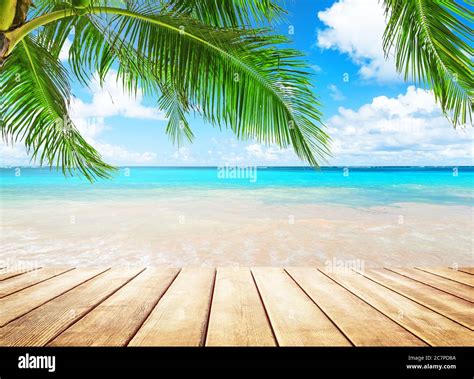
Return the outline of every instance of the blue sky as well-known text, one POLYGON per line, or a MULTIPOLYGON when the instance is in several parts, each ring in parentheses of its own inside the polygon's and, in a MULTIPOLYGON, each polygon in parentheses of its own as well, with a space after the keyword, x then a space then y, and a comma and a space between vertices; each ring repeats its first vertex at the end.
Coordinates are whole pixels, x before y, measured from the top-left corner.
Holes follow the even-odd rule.
MULTIPOLYGON (((384 18, 378 0, 296 0, 287 2, 288 16, 285 22, 275 26, 280 33, 290 35, 294 47, 306 53, 308 61, 313 68, 315 90, 323 104, 324 121, 333 140, 332 147, 333 157, 325 164, 336 165, 473 165, 473 128, 454 130, 440 112, 431 93, 404 82, 395 72, 393 61, 384 59, 381 46, 384 18)), ((220 131, 190 115, 190 122, 196 137, 193 144, 187 144, 179 149, 173 146, 164 132, 166 120, 156 107, 156 98, 129 98, 115 81, 113 71, 103 88, 93 84, 89 90, 74 83, 73 88, 76 98, 72 105, 75 122, 84 135, 102 154, 108 162, 122 166, 149 165, 183 166, 194 165, 303 165, 290 149, 282 150, 275 146, 264 146, 252 141, 240 142, 228 131, 220 131)), ((10 147, 0 145, 2 166, 27 165, 29 160, 22 146, 10 147)))

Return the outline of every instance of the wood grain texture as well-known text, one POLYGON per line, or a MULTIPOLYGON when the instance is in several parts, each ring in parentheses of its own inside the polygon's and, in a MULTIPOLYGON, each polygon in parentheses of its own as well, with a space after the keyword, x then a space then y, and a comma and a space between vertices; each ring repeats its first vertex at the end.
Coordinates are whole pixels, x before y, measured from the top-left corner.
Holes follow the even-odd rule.
POLYGON ((123 287, 69 328, 62 333, 47 345, 51 346, 125 346, 138 330, 177 275, 180 270, 169 268, 148 268, 130 281, 127 285, 123 287))
POLYGON ((420 270, 409 268, 385 268, 388 270, 407 277, 438 289, 468 301, 470 302, 474 302, 474 291, 468 286, 460 283, 456 283, 452 281, 420 270))
POLYGON ((458 268, 458 270, 459 271, 472 275, 474 275, 474 268, 472 267, 462 267, 458 268))
POLYGON ((206 342, 206 346, 275 346, 276 344, 273 334, 258 292, 249 268, 217 268, 217 273, 206 342))
POLYGON ((28 272, 40 269, 42 267, 33 267, 31 268, 24 268, 26 269, 20 268, 21 269, 13 268, 5 268, 0 270, 0 281, 3 281, 17 276, 22 275, 28 272))
POLYGON ((207 268, 183 268, 173 283, 160 300, 143 325, 130 342, 128 346, 200 346, 204 344, 205 336, 208 322, 210 305, 215 277, 215 269, 207 268))
POLYGON ((400 294, 433 310, 471 329, 471 331, 474 327, 474 308, 472 303, 449 294, 445 292, 410 279, 396 274, 387 270, 366 270, 360 274, 395 291, 400 294))
POLYGON ((418 269, 396 268, 376 269, 345 275, 305 267, 287 268, 218 268, 187 268, 183 269, 159 268, 78 268, 65 272, 63 268, 50 267, 27 273, 21 272, 0 282, 0 323, 0 345, 11 346, 153 346, 316 346, 320 345, 333 346, 419 346, 425 344, 437 346, 469 346, 474 344, 473 325, 473 288, 469 285, 418 269))
POLYGON ((140 273, 143 269, 135 269, 113 268, 89 280, 40 307, 19 318, 0 329, 0 346, 43 346, 87 313, 98 304, 140 273))
POLYGON ((330 273, 326 272, 326 274, 365 301, 382 312, 394 321, 405 328, 430 345, 435 346, 474 346, 474 335, 472 331, 465 327, 425 307, 410 300, 405 297, 370 280, 357 273, 352 272, 344 274, 338 273, 330 273))
POLYGON ((442 268, 420 267, 416 267, 416 269, 436 275, 463 284, 467 285, 474 288, 474 276, 460 271, 456 271, 448 268, 442 268))
POLYGON ((92 268, 90 269, 72 270, 62 275, 53 278, 37 285, 11 295, 0 300, 0 308, 2 311, 0 314, 0 327, 23 315, 41 305, 79 285, 84 282, 105 271, 107 269, 92 268))
POLYGON ((378 311, 314 268, 288 268, 287 271, 313 300, 344 333, 355 346, 427 346, 424 342, 378 311))
POLYGON ((277 268, 251 268, 279 345, 284 346, 351 346, 350 342, 341 332, 301 289, 283 269, 277 268))
POLYGON ((54 268, 45 268, 28 272, 28 273, 13 277, 10 280, 0 281, 0 298, 2 298, 29 287, 47 280, 64 273, 73 269, 74 268, 60 267, 56 267, 54 268))

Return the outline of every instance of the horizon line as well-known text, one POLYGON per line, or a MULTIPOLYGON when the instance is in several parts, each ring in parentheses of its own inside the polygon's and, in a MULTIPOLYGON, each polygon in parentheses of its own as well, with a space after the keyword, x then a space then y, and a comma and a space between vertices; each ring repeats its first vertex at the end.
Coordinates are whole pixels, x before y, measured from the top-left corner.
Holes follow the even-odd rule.
MULTIPOLYGON (((457 168, 461 167, 466 168, 474 168, 474 165, 379 165, 344 165, 324 166, 322 165, 317 167, 309 166, 298 166, 290 165, 286 166, 260 165, 237 165, 226 164, 222 165, 213 165, 183 166, 151 165, 147 166, 143 165, 117 165, 116 168, 169 168, 176 169, 180 168, 184 169, 195 168, 203 168, 236 167, 246 167, 269 168, 298 168, 302 169, 335 168, 457 168)), ((8 166, 0 166, 0 169, 27 168, 34 169, 43 169, 53 171, 60 170, 61 167, 32 166, 16 165, 10 165, 8 166)))

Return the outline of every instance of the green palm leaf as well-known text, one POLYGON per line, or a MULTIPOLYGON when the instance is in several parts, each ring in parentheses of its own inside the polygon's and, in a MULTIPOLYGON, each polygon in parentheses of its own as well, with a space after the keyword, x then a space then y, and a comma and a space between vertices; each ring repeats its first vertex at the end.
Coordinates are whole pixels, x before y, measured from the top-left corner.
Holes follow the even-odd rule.
POLYGON ((404 74, 406 80, 412 77, 416 82, 427 84, 432 90, 443 111, 450 119, 454 127, 472 122, 474 80, 473 79, 472 45, 473 39, 472 29, 466 25, 465 21, 473 22, 473 13, 459 2, 443 0, 416 0, 410 1, 384 0, 385 10, 388 20, 384 36, 384 49, 387 55, 394 47, 397 70, 404 74))
MULTIPOLYGON (((118 79, 131 94, 141 88, 145 95, 159 96, 158 104, 168 115, 169 120, 166 131, 175 143, 193 139, 193 134, 185 117, 191 111, 198 112, 211 124, 220 128, 231 128, 238 138, 286 147, 292 146, 298 156, 314 166, 327 157, 329 138, 324 132, 317 98, 313 94, 307 66, 297 51, 279 46, 288 42, 284 37, 269 34, 265 29, 218 27, 206 24, 199 20, 198 13, 172 7, 166 2, 166 10, 161 5, 130 1, 123 9, 94 6, 79 14, 66 5, 56 1, 47 11, 54 16, 46 26, 38 29, 36 46, 49 54, 50 60, 56 60, 62 45, 72 29, 75 31, 69 55, 69 61, 72 72, 86 86, 96 72, 102 80, 112 67, 118 71, 118 79)), ((77 152, 72 147, 65 151, 62 164, 71 168, 67 155, 77 156, 77 152)), ((64 105, 55 114, 67 115, 68 92, 62 95, 64 105)), ((21 127, 17 122, 4 131, 6 135, 16 135, 21 127)), ((18 86, 16 98, 9 98, 7 104, 18 102, 19 93, 28 91, 27 86, 18 86)), ((50 158, 53 145, 42 145, 45 156, 50 158)), ((14 72, 11 56, 5 69, 11 77, 14 72)), ((19 45, 12 51, 21 57, 23 49, 19 45)), ((29 128, 33 130, 37 127, 29 124, 29 128)), ((80 170, 85 166, 76 163, 80 170)), ((94 167, 99 165, 97 156, 94 167)))
POLYGON ((55 45, 55 41, 64 40, 68 35, 67 31, 74 27, 75 32, 70 51, 69 62, 74 73, 80 82, 87 86, 96 73, 102 82, 113 65, 118 68, 118 77, 122 84, 132 95, 136 94, 139 87, 146 95, 151 96, 161 93, 158 103, 159 107, 164 110, 169 120, 166 130, 172 142, 179 146, 185 138, 190 143, 194 136, 186 119, 186 115, 189 110, 189 104, 187 98, 182 91, 176 90, 170 80, 164 86, 155 74, 148 60, 138 54, 133 46, 122 40, 102 18, 94 15, 86 15, 82 17, 73 17, 67 18, 45 28, 40 32, 41 40, 46 43, 47 48, 54 50, 58 56, 61 48, 55 45))
POLYGON ((179 142, 183 138, 192 139, 192 135, 185 117, 191 106, 212 124, 219 127, 231 127, 240 139, 254 139, 267 144, 275 143, 284 147, 292 145, 299 156, 312 164, 328 156, 328 138, 320 125, 320 113, 317 109, 319 103, 312 93, 305 63, 299 59, 299 53, 291 49, 275 48, 279 44, 287 42, 284 37, 269 35, 263 30, 215 29, 186 16, 167 13, 157 13, 154 7, 128 5, 127 13, 108 15, 103 8, 97 7, 97 14, 87 15, 75 23, 75 34, 70 53, 71 67, 80 81, 86 85, 96 71, 103 79, 113 64, 117 64, 119 77, 125 88, 133 91, 140 86, 148 96, 161 92, 159 104, 169 114, 170 120, 166 129, 173 141, 179 142), (129 12, 143 16, 133 18, 129 12))
POLYGON ((2 96, 2 135, 5 141, 10 142, 23 141, 28 150, 32 153, 32 159, 36 160, 41 164, 47 163, 51 166, 55 165, 62 168, 63 172, 72 174, 77 170, 91 180, 97 177, 107 177, 111 167, 103 162, 97 151, 84 140, 68 116, 68 100, 70 96, 70 90, 67 72, 55 58, 31 37, 26 37, 19 44, 13 52, 2 69, 0 84, 2 96))
POLYGON ((179 146, 183 143, 183 139, 189 142, 193 142, 194 135, 186 118, 186 116, 190 109, 190 106, 188 102, 187 97, 184 93, 171 86, 167 87, 163 86, 162 89, 162 94, 158 102, 160 109, 165 110, 168 121, 169 119, 166 129, 166 133, 170 136, 171 141, 179 146))
POLYGON ((267 144, 275 143, 283 147, 292 146, 299 157, 314 165, 328 154, 327 147, 328 137, 318 125, 320 121, 319 103, 312 93, 305 63, 300 60, 297 52, 290 49, 275 49, 278 44, 287 42, 285 38, 266 34, 265 30, 214 29, 189 18, 172 14, 155 14, 145 6, 130 10, 144 17, 127 17, 130 13, 124 12, 109 21, 118 35, 126 37, 126 50, 132 47, 135 53, 153 63, 153 73, 163 85, 171 80, 174 87, 182 89, 189 97, 189 102, 197 107, 208 121, 215 125, 230 127, 240 139, 254 139, 267 144))
POLYGON ((280 20, 285 11, 277 2, 270 0, 222 0, 218 1, 212 0, 165 0, 163 2, 166 8, 176 14, 187 15, 205 24, 217 27, 248 27, 253 22, 262 23, 274 20, 280 20))

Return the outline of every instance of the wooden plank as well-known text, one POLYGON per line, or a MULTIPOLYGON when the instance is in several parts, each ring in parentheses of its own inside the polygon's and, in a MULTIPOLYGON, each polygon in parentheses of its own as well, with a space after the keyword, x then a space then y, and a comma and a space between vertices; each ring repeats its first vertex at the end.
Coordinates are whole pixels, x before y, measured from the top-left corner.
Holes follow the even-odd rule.
POLYGON ((463 272, 457 271, 447 268, 441 267, 443 268, 420 267, 415 267, 416 269, 433 274, 459 283, 467 285, 474 288, 474 276, 468 274, 463 272))
POLYGON ((355 346, 427 346, 424 342, 384 315, 320 272, 313 268, 290 268, 286 270, 293 278, 334 323, 338 326, 355 346))
POLYGON ((416 303, 411 300, 368 279, 359 274, 353 272, 344 274, 340 273, 332 273, 326 272, 327 275, 342 285, 365 301, 414 334, 427 343, 433 346, 474 346, 474 333, 467 328, 423 306, 416 303))
POLYGON ((458 270, 459 271, 472 275, 474 275, 474 267, 459 267, 458 270))
POLYGON ((0 309, 3 309, 0 313, 0 327, 6 324, 54 298, 62 294, 101 273, 107 269, 90 268, 90 269, 73 270, 44 282, 11 295, 0 300, 0 309))
POLYGON ((42 267, 33 267, 29 268, 19 268, 21 269, 14 268, 10 268, 12 269, 7 268, 4 270, 0 271, 0 281, 2 281, 21 275, 31 271, 37 270, 41 268, 42 267))
POLYGON ((47 345, 51 346, 125 346, 130 340, 156 305, 158 301, 178 274, 179 270, 170 268, 148 268, 135 278, 69 328, 62 333, 47 345))
POLYGON ((474 308, 472 303, 437 289, 405 277, 386 270, 364 270, 361 274, 403 295, 408 298, 421 304, 471 329, 471 331, 474 327, 474 308))
POLYGON ((249 268, 227 267, 217 269, 216 279, 206 342, 206 346, 275 346, 276 342, 249 268))
POLYGON ((58 267, 53 268, 45 268, 38 270, 31 271, 23 275, 15 276, 9 280, 0 282, 0 298, 5 297, 14 293, 62 274, 73 269, 74 268, 58 267))
POLYGON ((7 346, 43 346, 87 313, 93 308, 142 271, 142 269, 134 269, 114 268, 101 274, 49 302, 0 329, 0 345, 7 346))
POLYGON ((458 283, 456 283, 450 280, 418 270, 409 268, 385 268, 388 270, 407 277, 446 292, 470 302, 474 302, 474 294, 471 287, 458 283))
POLYGON ((215 277, 215 269, 207 268, 183 268, 173 283, 160 300, 143 325, 127 346, 203 346, 208 323, 209 311, 215 277))
POLYGON ((280 346, 352 346, 350 342, 302 290, 284 270, 279 268, 251 268, 275 335, 280 346))

